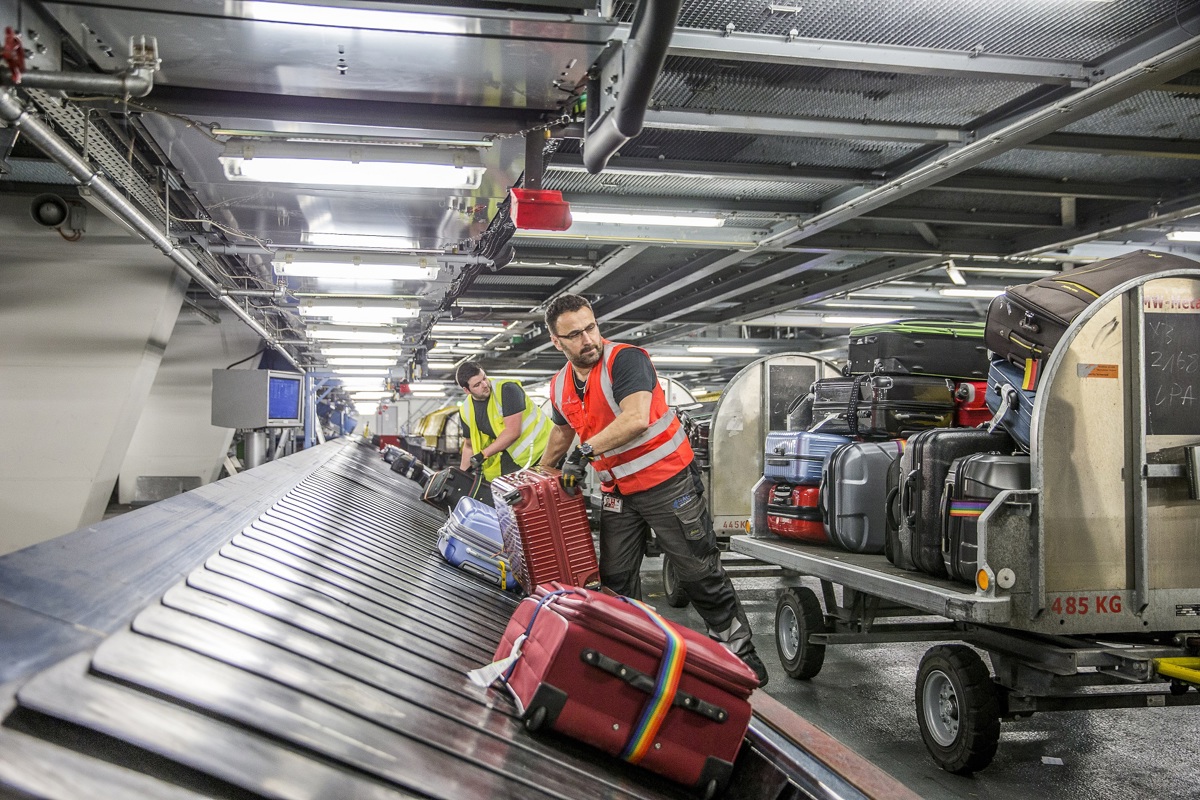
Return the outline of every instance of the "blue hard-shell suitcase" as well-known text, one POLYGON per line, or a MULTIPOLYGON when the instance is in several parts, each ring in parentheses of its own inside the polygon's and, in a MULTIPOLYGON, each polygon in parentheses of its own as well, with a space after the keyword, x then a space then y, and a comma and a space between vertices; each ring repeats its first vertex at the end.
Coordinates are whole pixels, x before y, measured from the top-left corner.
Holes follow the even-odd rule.
POLYGON ((851 441, 848 437, 834 434, 800 431, 771 431, 767 435, 764 447, 764 476, 792 484, 809 485, 820 485, 822 469, 826 459, 836 448, 851 441))
POLYGON ((1002 358, 994 358, 990 364, 986 400, 987 406, 994 416, 989 428, 994 428, 995 422, 1004 427, 1023 449, 1028 451, 1030 446, 1030 432, 1035 391, 1027 391, 1023 389, 1023 375, 1020 370, 1002 358))
POLYGON ((503 547, 500 526, 496 510, 491 506, 469 497, 464 497, 458 502, 446 523, 439 532, 438 545, 439 550, 448 562, 494 585, 500 585, 501 579, 505 589, 515 591, 519 586, 502 552, 503 547))

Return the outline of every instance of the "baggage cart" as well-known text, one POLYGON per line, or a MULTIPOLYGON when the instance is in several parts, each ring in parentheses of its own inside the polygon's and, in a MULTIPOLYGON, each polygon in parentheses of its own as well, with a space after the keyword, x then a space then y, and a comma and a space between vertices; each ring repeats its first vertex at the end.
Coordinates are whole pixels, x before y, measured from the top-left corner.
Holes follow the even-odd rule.
POLYGON ((818 675, 828 645, 938 641, 923 657, 914 687, 918 722, 926 748, 945 770, 963 774, 985 768, 996 752, 1001 721, 1047 711, 1200 705, 1200 515, 1200 416, 1192 400, 1200 394, 1200 267, 1142 275, 1111 290, 1074 320, 1043 366, 1031 422, 1031 489, 1000 491, 978 518, 978 567, 974 586, 897 569, 881 555, 856 554, 755 534, 733 538, 730 549, 820 581, 821 599, 808 587, 785 587, 778 598, 775 621, 779 655, 790 677, 808 679, 818 675), (989 655, 990 669, 976 650, 989 655))

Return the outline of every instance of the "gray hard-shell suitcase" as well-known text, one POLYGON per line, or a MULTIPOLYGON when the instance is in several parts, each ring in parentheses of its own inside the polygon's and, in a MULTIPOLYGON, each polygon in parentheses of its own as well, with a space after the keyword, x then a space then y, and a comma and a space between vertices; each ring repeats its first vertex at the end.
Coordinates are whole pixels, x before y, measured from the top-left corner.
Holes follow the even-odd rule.
POLYGON ((990 453, 975 453, 957 459, 951 463, 944 485, 941 514, 943 531, 942 554, 945 567, 951 578, 974 585, 978 564, 978 518, 1000 491, 1028 489, 1031 483, 1030 456, 1013 456, 990 453))
POLYGON ((893 482, 897 477, 892 465, 901 457, 903 442, 894 440, 885 442, 863 442, 843 445, 831 454, 823 471, 820 498, 822 513, 831 541, 845 550, 858 553, 883 553, 887 539, 887 501, 890 489, 889 476, 893 482))
POLYGON ((909 438, 900 461, 898 527, 895 540, 887 551, 896 566, 941 577, 946 575, 942 554, 941 497, 949 466, 956 459, 973 453, 990 452, 1011 453, 1016 445, 1006 432, 998 430, 993 434, 981 429, 952 428, 924 431, 909 438))

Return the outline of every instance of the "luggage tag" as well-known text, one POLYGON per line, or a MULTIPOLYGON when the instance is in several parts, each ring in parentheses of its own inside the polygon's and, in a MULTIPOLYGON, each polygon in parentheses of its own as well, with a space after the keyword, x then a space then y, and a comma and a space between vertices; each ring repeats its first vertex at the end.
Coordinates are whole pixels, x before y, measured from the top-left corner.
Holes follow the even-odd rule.
POLYGON ((621 513, 623 506, 623 498, 614 495, 610 493, 604 493, 602 496, 602 510, 617 513, 621 513))
MULTIPOLYGON (((521 658, 523 645, 531 631, 538 614, 544 606, 558 596, 576 591, 572 589, 561 589, 547 593, 538 603, 524 632, 515 639, 509 655, 482 667, 466 672, 470 681, 481 688, 488 688, 498 680, 506 684, 517 662, 521 658)), ((520 707, 520 700, 514 695, 520 707)), ((522 714, 524 709, 519 709, 522 714)))

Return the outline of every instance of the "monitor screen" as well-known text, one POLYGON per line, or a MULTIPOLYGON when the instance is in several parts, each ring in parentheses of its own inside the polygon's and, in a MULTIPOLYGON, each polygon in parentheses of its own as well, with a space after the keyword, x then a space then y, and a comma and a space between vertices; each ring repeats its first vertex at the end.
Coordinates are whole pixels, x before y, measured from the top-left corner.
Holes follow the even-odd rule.
POLYGON ((300 401, 301 393, 300 389, 301 379, 297 378, 270 376, 269 385, 268 420, 300 420, 300 401))

